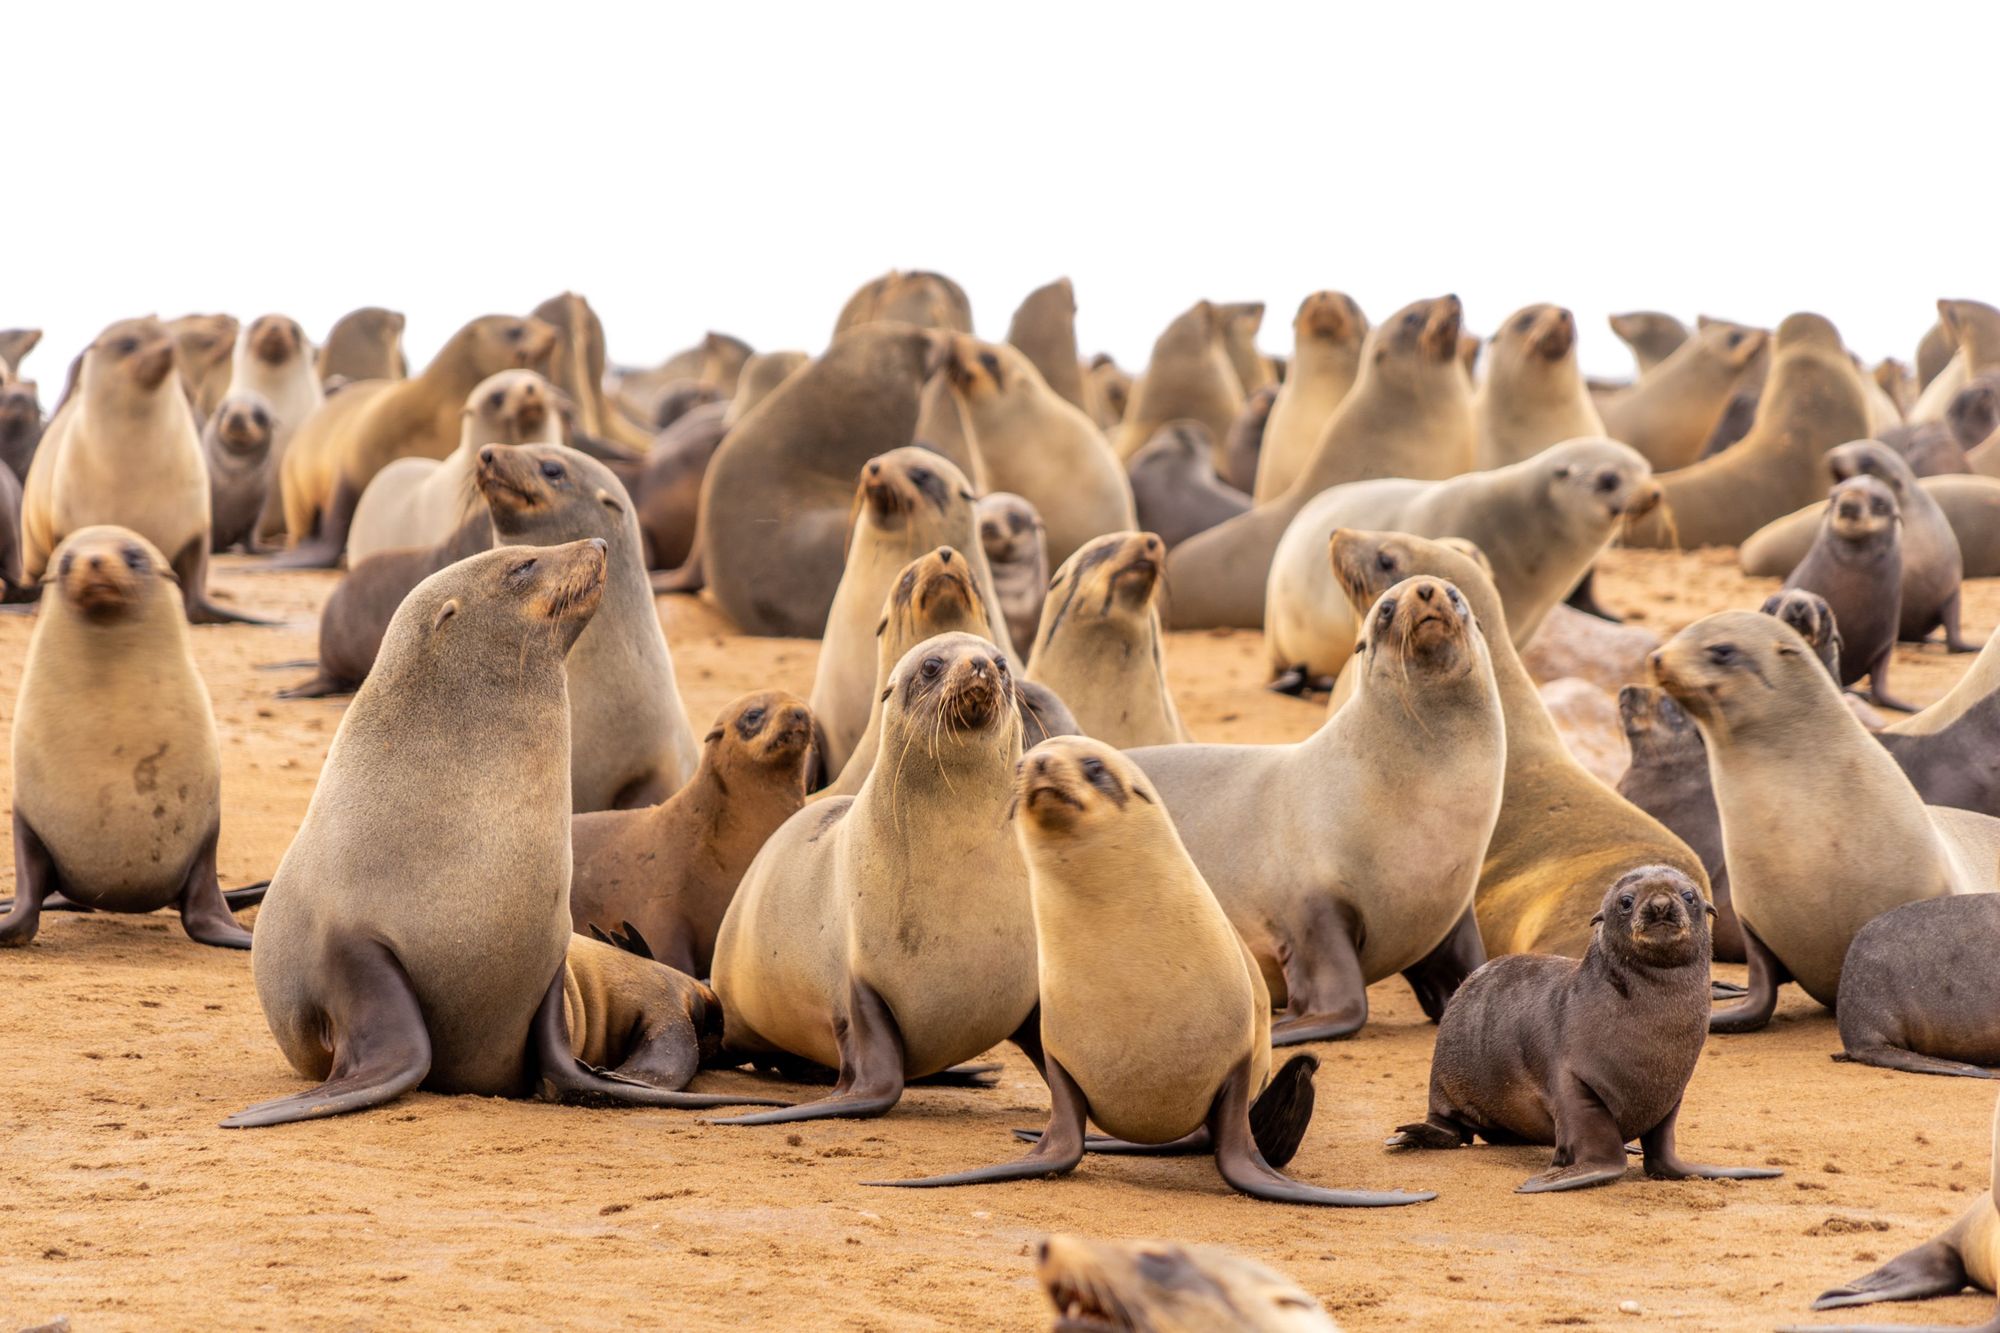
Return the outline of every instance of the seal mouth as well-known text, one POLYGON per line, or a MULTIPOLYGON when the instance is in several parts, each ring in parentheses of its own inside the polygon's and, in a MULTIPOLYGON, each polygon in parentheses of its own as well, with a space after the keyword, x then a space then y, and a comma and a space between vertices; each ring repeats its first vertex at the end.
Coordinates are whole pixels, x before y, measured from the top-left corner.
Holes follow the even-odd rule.
POLYGON ((255 418, 247 413, 232 413, 225 416, 218 431, 218 438, 233 454, 248 454, 268 448, 269 438, 268 432, 258 424, 255 418))
POLYGON ((542 502, 541 496, 511 476, 508 457, 488 447, 480 453, 475 481, 483 497, 491 508, 499 512, 519 513, 538 508, 542 502))
POLYGON ((608 546, 602 539, 590 538, 573 544, 567 549, 569 558, 556 583, 546 594, 540 607, 543 617, 557 623, 586 620, 595 613, 601 601, 608 564, 608 546))
POLYGON ((532 319, 515 347, 515 368, 532 368, 546 358, 553 349, 556 341, 556 331, 552 326, 532 319))
POLYGON ((1064 809, 1081 813, 1086 807, 1063 780, 1052 774, 1037 774, 1028 787, 1022 804, 1033 814, 1058 813, 1064 809))
POLYGON ((295 351, 294 341, 289 330, 281 324, 271 323, 261 329, 252 344, 252 349, 257 358, 268 365, 275 367, 283 365, 295 351))
POLYGON ((1161 572, 1158 560, 1149 554, 1141 554, 1124 563, 1112 576, 1113 583, 1122 592, 1138 601, 1149 597, 1157 583, 1161 572))
POLYGON ((523 434, 541 429, 548 417, 547 405, 540 395, 531 393, 523 397, 513 413, 513 423, 518 432, 523 434))
POLYGON ((766 746, 766 752, 775 758, 785 759, 794 757, 812 744, 812 727, 809 715, 804 709, 794 707, 786 711, 780 726, 771 734, 766 746))
POLYGON ((1635 521, 1651 513, 1660 503, 1663 497, 1663 490, 1656 481, 1648 479, 1621 507, 1615 504, 1610 507, 1613 520, 1622 517, 1628 521, 1635 521))
POLYGON ((111 620, 129 609, 136 601, 131 588, 116 580, 101 574, 87 575, 75 581, 68 589, 69 600, 79 609, 95 620, 111 620))
POLYGON ((132 376, 142 389, 150 391, 158 388, 173 370, 175 361, 175 348, 171 338, 163 338, 145 350, 134 355, 129 363, 132 376))
POLYGON ((919 612, 932 613, 946 602, 968 610, 974 601, 973 591, 968 580, 961 573, 940 571, 927 578, 918 590, 914 605, 919 612))
POLYGON ((884 521, 900 517, 909 507, 906 497, 893 479, 876 470, 871 470, 863 488, 867 504, 877 520, 884 521))
POLYGON ((1565 311, 1552 316, 1537 338, 1535 349, 1540 356, 1551 362, 1560 361, 1569 354, 1575 344, 1575 327, 1573 318, 1565 311))

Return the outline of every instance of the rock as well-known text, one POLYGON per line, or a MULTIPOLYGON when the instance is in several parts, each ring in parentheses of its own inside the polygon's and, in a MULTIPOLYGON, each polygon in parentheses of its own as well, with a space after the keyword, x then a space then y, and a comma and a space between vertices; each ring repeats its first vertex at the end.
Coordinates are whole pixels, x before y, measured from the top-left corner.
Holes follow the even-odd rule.
POLYGON ((1647 681, 1646 656, 1661 646, 1662 639, 1650 630, 1630 625, 1617 625, 1560 603, 1547 617, 1521 656, 1534 680, 1544 683, 1572 677, 1582 679, 1613 695, 1622 685, 1647 681))
POLYGON ((1596 777, 1613 787, 1630 763, 1630 753, 1615 698, 1586 679, 1568 677, 1542 684, 1539 691, 1560 735, 1573 757, 1596 777))

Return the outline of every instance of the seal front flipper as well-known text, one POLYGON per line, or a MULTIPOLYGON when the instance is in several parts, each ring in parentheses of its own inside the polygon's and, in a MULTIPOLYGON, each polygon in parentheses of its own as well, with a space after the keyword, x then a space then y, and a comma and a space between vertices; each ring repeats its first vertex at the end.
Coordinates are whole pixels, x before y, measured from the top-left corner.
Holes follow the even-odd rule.
POLYGON ((1251 1062, 1246 1057, 1231 1072, 1210 1108, 1207 1125, 1215 1144, 1215 1161, 1222 1178, 1234 1189, 1249 1196, 1271 1201, 1338 1207, 1382 1207, 1407 1205, 1435 1199, 1435 1192, 1331 1190, 1304 1184, 1280 1173, 1263 1157, 1252 1129, 1250 1099, 1251 1062))
POLYGON ((184 929, 192 940, 210 946, 249 950, 253 935, 235 920, 217 879, 216 850, 219 833, 219 822, 198 850, 183 887, 178 906, 184 929))
POLYGON ((280 623, 217 607, 209 598, 206 583, 208 555, 205 541, 197 538, 172 563, 175 576, 179 581, 185 603, 187 619, 192 624, 216 624, 231 623, 268 626, 280 623))
POLYGON ((1775 1011, 1778 987, 1791 979, 1790 973, 1762 941, 1748 922, 1742 922, 1742 933, 1749 972, 1746 998, 1735 1005, 1710 1012, 1709 1029, 1710 1033, 1739 1033, 1760 1030, 1768 1025, 1775 1011))
POLYGON ((1712 979, 1710 986, 1711 1000, 1725 1000, 1740 999, 1749 994, 1748 987, 1719 979, 1712 979))
POLYGON ((340 679, 330 674, 323 666, 316 675, 306 682, 280 691, 275 696, 280 699, 308 699, 329 697, 354 693, 359 683, 340 679))
POLYGON ((326 991, 321 1018, 334 1050, 328 1080, 311 1091, 255 1105, 220 1122, 224 1128, 260 1127, 343 1114, 383 1104, 418 1086, 431 1070, 432 1047, 413 985, 402 965, 386 945, 374 940, 336 939, 320 973, 326 991))
POLYGON ((1627 1169, 1625 1139, 1612 1114, 1595 1092, 1572 1072, 1561 1073, 1554 1110, 1556 1150, 1550 1169, 1518 1186, 1516 1192, 1527 1193, 1562 1191, 1611 1182, 1621 1178, 1627 1169))
POLYGON ((1429 955, 1401 973, 1414 992, 1425 1014, 1434 1024, 1439 1021, 1449 1000, 1462 982, 1488 960, 1474 910, 1469 906, 1457 925, 1429 955))
POLYGON ((1354 942, 1356 919, 1352 908, 1328 895, 1317 895, 1305 904, 1296 939, 1281 941, 1281 958, 1288 996, 1284 1015, 1271 1026, 1271 1042, 1275 1046, 1348 1037, 1365 1025, 1368 1012, 1366 985, 1354 942))
POLYGON ((865 1118, 883 1115, 899 1101, 905 1084, 903 1042, 896 1020, 881 997, 862 980, 852 980, 845 1014, 834 1018, 841 1068, 831 1097, 778 1110, 716 1120, 712 1123, 734 1125, 760 1125, 821 1118, 865 1118))
POLYGON ((1678 1103, 1660 1124, 1640 1136, 1646 1175, 1656 1179, 1768 1179, 1781 1177, 1784 1173, 1777 1169, 1753 1167, 1721 1167, 1687 1163, 1678 1157, 1675 1144, 1676 1124, 1680 1107, 1678 1103))
POLYGON ((1909 1251, 1855 1281, 1823 1293, 1811 1306, 1816 1311, 1880 1302, 1912 1300, 1956 1294, 1971 1282, 1961 1254, 1947 1237, 1940 1237, 1909 1251))
POLYGON ((299 569, 334 569, 340 564, 359 495, 351 483, 343 476, 336 484, 327 509, 319 514, 314 534, 261 566, 263 571, 278 571, 299 569))
POLYGON ((1052 1106, 1050 1123, 1027 1154, 1014 1161, 941 1176, 901 1181, 868 1181, 865 1185, 910 1188, 929 1188, 1035 1178, 1069 1173, 1079 1164, 1084 1154, 1084 1128, 1089 1112, 1087 1102, 1078 1086, 1060 1063, 1049 1056, 1045 1065, 1052 1106))
POLYGON ((1003 1065, 996 1062, 983 1063, 963 1063, 921 1078, 909 1080, 912 1086, 967 1088, 972 1089, 990 1089, 998 1086, 1003 1065))
POLYGON ((53 858, 17 808, 12 819, 16 869, 16 893, 6 917, 0 919, 0 947, 17 947, 31 943, 38 931, 40 914, 45 901, 58 887, 53 858))

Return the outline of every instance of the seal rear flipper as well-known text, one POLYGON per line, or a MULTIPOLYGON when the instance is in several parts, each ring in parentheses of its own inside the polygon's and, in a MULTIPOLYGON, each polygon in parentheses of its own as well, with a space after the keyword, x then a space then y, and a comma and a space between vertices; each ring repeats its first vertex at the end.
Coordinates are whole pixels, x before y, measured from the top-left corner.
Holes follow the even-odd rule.
POLYGON ((1294 1158, 1310 1123, 1315 1105, 1314 1077, 1320 1064, 1316 1056, 1302 1054, 1293 1057, 1277 1072, 1249 1108, 1250 1130, 1262 1157, 1273 1168, 1282 1169, 1294 1158))
POLYGON ((333 676, 322 666, 317 674, 307 682, 279 691, 275 697, 282 699, 307 699, 329 697, 354 693, 359 684, 339 679, 333 676))
POLYGON ((1758 1167, 1719 1167, 1685 1162, 1678 1157, 1675 1143, 1677 1118, 1681 1106, 1677 1104, 1656 1127, 1640 1136, 1646 1175, 1656 1179, 1768 1179, 1781 1177, 1784 1173, 1777 1169, 1758 1167))
POLYGON ((52 856, 16 807, 12 823, 16 870, 16 892, 6 916, 0 919, 0 947, 22 947, 34 940, 39 928, 39 918, 46 899, 60 889, 52 856))
POLYGON ((618 1070, 602 1070, 586 1064, 572 1054, 565 1002, 566 963, 558 969, 530 1028, 530 1058, 536 1094, 542 1100, 582 1106, 653 1106, 688 1109, 744 1105, 785 1106, 784 1102, 768 1098, 722 1094, 689 1093, 679 1090, 699 1067, 698 1041, 692 1029, 681 1031, 668 1027, 644 1038, 618 1070), (660 1086, 679 1078, 678 1086, 660 1086))
POLYGON ((997 1062, 984 1063, 962 1063, 921 1078, 908 1080, 912 1086, 990 1089, 998 1086, 1003 1065, 997 1062))
POLYGON ((261 904, 267 895, 271 882, 267 879, 236 889, 223 891, 223 898, 226 905, 232 912, 261 904))
POLYGON ((1434 1111, 1428 1120, 1399 1126, 1384 1146, 1393 1150, 1421 1149, 1442 1150, 1464 1147, 1472 1141, 1473 1131, 1434 1111))
POLYGON ((1712 979, 1710 985, 1711 1000, 1727 1000, 1740 999, 1750 994, 1747 987, 1721 979, 1712 979))
POLYGON ((280 623, 216 606, 209 598, 206 585, 208 554, 205 541, 198 538, 172 562, 175 575, 179 581, 188 621, 192 624, 224 624, 228 623, 270 626, 280 623))
POLYGON ((858 979, 851 980, 846 1013, 835 1015, 835 1033, 840 1059, 839 1075, 830 1097, 778 1110, 720 1119, 712 1123, 734 1125, 758 1125, 824 1118, 868 1118, 884 1114, 899 1101, 904 1087, 903 1042, 894 1015, 873 988, 858 979))
POLYGON ((705 587, 704 554, 698 535, 693 549, 680 568, 669 571, 654 571, 650 576, 651 589, 656 595, 684 593, 689 594, 698 593, 705 587))
POLYGON ((274 557, 260 568, 264 571, 279 571, 299 569, 332 569, 338 567, 344 552, 359 494, 343 475, 337 482, 327 508, 320 512, 313 535, 274 557))
POLYGON ((1778 987, 1791 979, 1790 973, 1756 934, 1748 922, 1741 922, 1748 972, 1747 996, 1736 1005, 1712 1011, 1709 1022, 1710 1033, 1737 1033, 1759 1030, 1767 1026, 1776 1009, 1778 987))
POLYGON ((247 950, 251 947, 252 933, 235 920, 217 879, 216 851, 219 834, 219 820, 197 853, 187 875, 178 904, 183 927, 190 938, 205 945, 247 950))
POLYGON ((1079 1087, 1059 1062, 1049 1057, 1044 1065, 1051 1097, 1051 1117, 1048 1128, 1039 1136, 1030 1152, 1013 1161, 946 1175, 902 1181, 867 1181, 865 1185, 908 1188, 930 1188, 1026 1179, 1065 1174, 1075 1169, 1083 1157, 1088 1105, 1079 1087))
MULTIPOLYGON (((1212 1139, 1205 1124, 1185 1136, 1157 1144, 1144 1144, 1099 1134, 1086 1134, 1084 1141, 1085 1152, 1090 1154, 1144 1156, 1182 1156, 1210 1154, 1213 1150, 1212 1139)), ((1017 1128, 1012 1131, 1014 1139, 1029 1143, 1039 1143, 1044 1131, 1017 1128)))
POLYGON ((1355 918, 1350 907, 1328 895, 1311 895, 1303 908, 1295 937, 1281 941, 1282 961, 1288 1000, 1283 1016, 1271 1026, 1271 1042, 1275 1046, 1344 1038, 1364 1026, 1369 1012, 1366 986, 1355 946, 1355 918))
POLYGON ((1566 599, 1566 605, 1576 610, 1613 624, 1624 624, 1622 618, 1603 607, 1596 601, 1594 582, 1595 566, 1588 569, 1566 599))
POLYGON ((1596 1093, 1569 1068, 1557 1071, 1554 1113, 1556 1150, 1549 1169, 1523 1183, 1515 1192, 1532 1193, 1564 1191, 1613 1182, 1622 1177, 1627 1169, 1626 1141, 1614 1117, 1596 1093))
POLYGON ((1488 960, 1474 910, 1469 907, 1447 937, 1426 957, 1402 973, 1432 1024, 1439 1022, 1451 997, 1469 976, 1488 960))
POLYGON ((1949 1061, 1882 1042, 1851 1046, 1829 1058, 1837 1062, 1849 1062, 1914 1073, 1991 1079, 1997 1077, 1995 1073, 1980 1066, 1949 1061))
POLYGON ((619 929, 609 934, 594 922, 590 924, 589 933, 592 938, 639 957, 651 960, 655 958, 649 944, 635 926, 630 921, 621 921, 619 929))
POLYGON ((1389 1207, 1425 1202, 1437 1197, 1434 1192, 1332 1190, 1308 1185, 1283 1175, 1265 1160, 1253 1135, 1250 1120, 1250 1062, 1247 1057, 1229 1074, 1211 1107, 1207 1127, 1215 1144, 1215 1161, 1220 1174, 1231 1187, 1246 1195, 1271 1201, 1337 1207, 1389 1207))
POLYGON ((1955 1294, 1971 1282, 1959 1250, 1941 1237, 1909 1251, 1856 1280, 1823 1293, 1811 1306, 1816 1311, 1880 1302, 1910 1300, 1955 1294))
POLYGON ((322 1018, 333 1044, 333 1060, 327 1081, 311 1091, 255 1105, 220 1122, 224 1128, 260 1127, 343 1114, 383 1104, 418 1086, 429 1073, 433 1050, 413 985, 399 961, 385 944, 371 940, 337 940, 320 977, 326 988, 322 1018))

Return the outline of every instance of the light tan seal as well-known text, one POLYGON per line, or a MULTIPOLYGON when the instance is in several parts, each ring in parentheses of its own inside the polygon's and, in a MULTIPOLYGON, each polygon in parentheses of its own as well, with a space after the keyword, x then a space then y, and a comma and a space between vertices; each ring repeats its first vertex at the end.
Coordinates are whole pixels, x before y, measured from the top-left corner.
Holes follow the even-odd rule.
POLYGON ((964 476, 946 458, 912 445, 871 459, 860 471, 845 567, 828 615, 809 698, 814 717, 822 731, 825 763, 834 772, 847 763, 865 728, 877 671, 875 640, 886 598, 910 560, 941 545, 957 549, 968 562, 1002 652, 1014 655, 979 538, 972 491, 964 476))
POLYGON ((1638 372, 1643 375, 1664 361, 1689 340, 1690 334, 1684 323, 1672 314, 1656 311, 1636 311, 1610 314, 1608 322, 1613 332, 1632 351, 1638 372))
POLYGON ((570 933, 569 732, 563 661, 601 602, 606 568, 605 544, 593 539, 545 549, 506 548, 480 554, 425 579, 397 611, 374 672, 341 720, 303 822, 274 877, 258 919, 252 965, 265 1018, 292 1068, 321 1086, 249 1108, 224 1121, 226 1127, 264 1126, 367 1109, 421 1086, 436 1092, 672 1106, 722 1105, 740 1099, 678 1092, 698 1063, 699 1038, 691 1010, 700 990, 689 979, 570 933), (652 977, 657 990, 637 997, 654 1015, 632 1013, 632 971, 652 977))
POLYGON ((194 662, 171 570, 157 549, 134 531, 95 525, 69 535, 55 556, 53 595, 44 597, 22 671, 12 731, 13 818, 16 876, 12 908, 0 921, 0 945, 25 945, 36 936, 42 904, 53 892, 90 909, 145 913, 176 904, 188 936, 200 943, 247 950, 252 936, 231 917, 217 881, 216 858, 221 819, 219 746, 209 694, 194 662))
POLYGON ((288 451, 281 472, 286 525, 293 547, 274 562, 275 567, 333 568, 343 552, 356 505, 376 474, 395 459, 412 456, 442 460, 458 442, 465 400, 484 379, 504 369, 533 367, 545 359, 554 343, 554 330, 539 320, 489 314, 460 327, 421 374, 409 379, 364 381, 345 388, 301 426, 288 451))
POLYGON ((581 294, 566 291, 539 304, 531 314, 557 331, 555 347, 548 361, 549 379, 572 403, 577 427, 584 435, 629 453, 642 454, 652 443, 653 431, 627 416, 617 403, 606 399, 603 387, 606 369, 606 337, 600 317, 581 294))
POLYGON ((1094 1122, 1122 1146, 1211 1150, 1219 1173, 1230 1187, 1258 1199, 1325 1206, 1393 1206, 1427 1201, 1432 1193, 1325 1190, 1282 1175, 1311 1118, 1313 1056, 1298 1056, 1273 1080, 1270 1000, 1254 958, 1196 867, 1146 777, 1128 757, 1102 741, 1076 736, 1048 741, 1025 756, 1015 788, 1019 845, 1027 865, 1039 957, 1039 1029, 1042 1069, 1051 1093, 1051 1120, 1027 1156, 999 1165, 924 1179, 875 1183, 914 1187, 954 1186, 1067 1174, 1086 1153, 1086 1122, 1094 1122))
POLYGON ((1667 643, 1652 659, 1655 680, 1695 719, 1707 746, 1735 906, 1741 920, 1749 966, 1749 996, 1715 1013, 1711 1030, 1733 1032, 1762 1028, 1775 1010, 1778 986, 1790 978, 1821 1004, 1834 1004, 1846 950, 1862 924, 1904 902, 1956 893, 1993 891, 2000 876, 2000 820, 1963 810, 1925 806, 1894 759, 1858 723, 1809 644, 1771 615, 1729 612, 1699 620, 1667 643))
POLYGON ((1167 681, 1158 603, 1166 550, 1158 535, 1126 531, 1096 538, 1078 551, 1055 573, 1027 668, 1027 679, 1052 689, 1070 709, 1083 733, 1121 749, 1183 743, 1193 739, 1182 721, 1167 681))
POLYGON ((1076 303, 1073 286, 1066 276, 1031 291, 1014 313, 1005 341, 1023 354, 1034 367, 1048 388, 1074 407, 1085 409, 1088 405, 1075 331, 1076 303))
POLYGON ((574 929, 583 934, 595 925, 608 935, 636 931, 653 958, 695 978, 709 975, 717 932, 741 878, 765 840, 803 804, 806 768, 813 749, 812 717, 803 701, 781 691, 765 691, 743 696, 724 709, 703 741, 699 767, 691 780, 664 803, 638 810, 593 812, 574 816, 571 827, 574 872, 569 907, 574 929))
POLYGON ((1260 329, 1265 309, 1263 302, 1221 303, 1215 307, 1220 317, 1219 335, 1242 392, 1246 396, 1278 381, 1275 366, 1256 347, 1255 338, 1260 329))
POLYGON ((1366 1023, 1368 984, 1402 971, 1434 1017, 1452 991, 1485 957, 1471 913, 1481 858, 1500 811, 1507 745, 1488 641, 1460 590, 1441 579, 1419 577, 1376 598, 1365 620, 1368 647, 1353 699, 1304 741, 1289 745, 1178 745, 1135 750, 1131 757, 1155 784, 1201 872, 1246 941, 1284 1015, 1272 1032, 1280 1044, 1345 1036, 1366 1023))
POLYGON ((1911 735, 1930 735, 1945 730, 2000 687, 2000 633, 1990 636, 1971 666, 1956 681, 1944 696, 1914 716, 1891 723, 1886 731, 1911 735))
POLYGON ((32 583, 45 575, 56 548, 74 532, 101 524, 129 528, 164 553, 180 586, 189 619, 198 623, 259 621, 214 605, 207 596, 206 574, 211 542, 211 496, 201 441, 187 400, 174 378, 177 353, 173 334, 151 318, 121 321, 106 328, 83 354, 75 390, 50 423, 37 450, 23 491, 23 574, 32 583))
POLYGON ((1217 441, 1224 439, 1244 400, 1244 391, 1224 340, 1225 314, 1209 301, 1200 301, 1174 319, 1156 341, 1145 373, 1134 386, 1114 440, 1120 459, 1129 459, 1166 423, 1183 417, 1200 421, 1217 441))
MULTIPOLYGON (((271 450, 274 479, 281 474, 283 458, 298 427, 318 410, 326 398, 313 361, 313 351, 300 324, 286 316, 271 313, 255 319, 241 331, 234 348, 229 394, 256 393, 266 399, 275 422, 271 450)), ((268 487, 255 535, 260 544, 277 542, 284 534, 282 499, 278 485, 268 487)))
POLYGON ((1166 1242, 1101 1241, 1059 1234, 1045 1238, 1038 1250, 1038 1278, 1056 1314, 1054 1333, 1139 1333, 1151 1329, 1181 1330, 1185 1333, 1337 1333, 1337 1327, 1316 1299, 1288 1278, 1257 1261, 1217 1247, 1166 1242))
MULTIPOLYGON (((1663 504, 1628 532, 1626 544, 1645 547, 1729 545, 1740 543, 1765 524, 1825 494, 1825 454, 1838 445, 1868 435, 1867 409, 1860 376, 1831 322, 1813 313, 1787 316, 1776 331, 1769 375, 1749 435, 1725 452, 1662 476, 1663 504)), ((1608 426, 1615 438, 1619 433, 1616 413, 1608 426)))
POLYGON ((1510 314, 1490 340, 1487 371, 1474 396, 1478 467, 1487 470, 1520 462, 1564 441, 1604 435, 1604 426, 1586 388, 1577 360, 1577 330, 1573 313, 1560 306, 1537 303, 1510 314))
POLYGON ((866 283, 851 296, 838 316, 834 331, 835 336, 870 323, 899 323, 959 333, 972 333, 973 325, 969 300, 961 286, 942 273, 919 271, 892 271, 866 283))
POLYGON ((1288 526, 1306 504, 1325 489, 1347 482, 1390 476, 1434 481, 1471 470, 1475 451, 1470 387, 1456 359, 1462 309, 1456 295, 1414 302, 1368 332, 1360 372, 1353 387, 1329 421, 1292 487, 1248 512, 1188 540, 1170 552, 1168 575, 1173 594, 1168 616, 1171 628, 1262 627, 1265 620, 1265 595, 1273 557, 1288 526))
POLYGON ((1516 645, 1528 642, 1550 611, 1565 599, 1624 524, 1654 507, 1660 488, 1644 458, 1628 447, 1606 439, 1579 439, 1548 448, 1520 463, 1437 482, 1388 479, 1351 483, 1328 490, 1304 506, 1285 533, 1271 566, 1266 602, 1267 641, 1276 671, 1298 670, 1306 680, 1335 676, 1344 666, 1357 633, 1356 612, 1327 562, 1327 540, 1336 528, 1400 531, 1428 537, 1459 537, 1473 542, 1485 554, 1507 613, 1506 628, 1516 645))
POLYGON ((186 315, 165 323, 175 340, 178 354, 176 367, 189 404, 195 415, 197 427, 207 420, 228 390, 231 378, 232 358, 240 329, 239 320, 227 314, 186 315))
POLYGON ((1044 526, 1050 562, 1060 565, 1092 538, 1131 528, 1136 522, 1135 502, 1120 459, 1088 416, 1047 386, 1023 352, 1009 345, 986 344, 961 334, 952 338, 944 362, 945 372, 974 446, 984 464, 987 490, 1020 494, 1036 507, 1044 526))
POLYGON ((1370 328, 1366 317, 1352 297, 1343 292, 1328 290, 1311 293, 1301 304, 1294 318, 1294 354, 1266 421, 1256 469, 1253 498, 1261 502, 1273 498, 1289 488, 1310 455, 1326 425, 1352 387, 1359 373, 1363 343, 1370 328))
POLYGON ((317 370, 323 385, 377 379, 400 379, 408 377, 408 366, 401 342, 406 322, 404 314, 381 307, 363 307, 345 314, 335 322, 317 353, 317 370))
POLYGON ((1696 461, 1744 380, 1758 374, 1771 337, 1764 330, 1716 321, 1703 327, 1631 387, 1602 406, 1606 433, 1639 450, 1658 470, 1683 468, 1696 461))
POLYGON ((724 1006, 726 1050, 743 1057, 794 1055, 840 1071, 833 1093, 820 1101, 728 1123, 881 1115, 897 1104, 907 1081, 943 1070, 1012 1037, 1036 1049, 1036 945, 1025 870, 1007 818, 1022 735, 1006 659, 992 644, 956 633, 928 640, 908 652, 891 678, 880 751, 899 762, 875 764, 857 796, 816 803, 796 814, 771 837, 744 877, 716 940, 714 984, 724 1006))
POLYGON ((733 394, 728 398, 724 416, 725 423, 732 426, 794 374, 812 361, 805 352, 782 350, 756 354, 748 358, 743 365, 733 394))
POLYGON ((1100 427, 1115 441, 1116 433, 1126 414, 1134 386, 1134 377, 1118 366, 1108 353, 1098 353, 1084 369, 1086 409, 1100 427))

